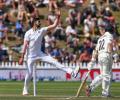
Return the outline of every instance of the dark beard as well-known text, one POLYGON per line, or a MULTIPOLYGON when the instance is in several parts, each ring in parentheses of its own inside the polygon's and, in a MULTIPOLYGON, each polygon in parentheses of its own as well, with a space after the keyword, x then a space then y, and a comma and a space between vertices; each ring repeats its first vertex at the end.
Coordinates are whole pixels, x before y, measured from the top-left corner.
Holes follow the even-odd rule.
POLYGON ((38 28, 41 28, 41 25, 40 24, 35 26, 38 28))
POLYGON ((36 27, 39 28, 41 27, 41 25, 40 21, 36 21, 36 27))

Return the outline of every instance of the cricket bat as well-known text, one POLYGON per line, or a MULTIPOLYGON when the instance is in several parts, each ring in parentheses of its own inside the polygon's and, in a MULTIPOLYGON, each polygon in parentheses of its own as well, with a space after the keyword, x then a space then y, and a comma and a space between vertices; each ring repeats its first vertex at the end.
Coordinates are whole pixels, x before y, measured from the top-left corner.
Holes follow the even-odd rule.
POLYGON ((86 75, 85 78, 80 85, 77 92, 75 97, 79 97, 79 95, 81 91, 85 84, 90 72, 90 70, 89 70, 86 75))

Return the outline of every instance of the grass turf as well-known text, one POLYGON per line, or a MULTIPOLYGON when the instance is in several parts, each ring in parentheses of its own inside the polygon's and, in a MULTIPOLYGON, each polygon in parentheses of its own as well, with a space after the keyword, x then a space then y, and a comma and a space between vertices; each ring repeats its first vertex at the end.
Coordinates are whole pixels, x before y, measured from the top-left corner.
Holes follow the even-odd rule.
MULTIPOLYGON (((75 96, 75 95, 80 84, 80 82, 38 82, 37 85, 37 95, 35 98, 33 95, 33 90, 32 81, 30 84, 30 95, 28 96, 22 96, 22 94, 23 82, 7 81, 1 81, 0 84, 0 100, 67 100, 66 98, 68 97, 75 96)), ((120 83, 112 83, 111 89, 112 95, 115 97, 107 98, 102 98, 100 97, 101 93, 101 87, 97 88, 95 92, 93 92, 91 97, 85 97, 85 95, 84 88, 82 91, 79 98, 74 98, 70 100, 107 100, 105 99, 110 100, 120 100, 120 83)))

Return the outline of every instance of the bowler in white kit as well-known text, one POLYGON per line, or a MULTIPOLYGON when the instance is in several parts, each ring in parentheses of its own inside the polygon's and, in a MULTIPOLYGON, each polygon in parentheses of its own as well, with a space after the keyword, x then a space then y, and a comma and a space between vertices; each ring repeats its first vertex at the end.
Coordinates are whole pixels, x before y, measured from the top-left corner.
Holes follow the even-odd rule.
POLYGON ((76 77, 79 71, 79 66, 76 66, 76 68, 74 70, 70 68, 64 66, 58 62, 57 61, 57 60, 46 54, 41 51, 42 40, 46 33, 51 30, 55 28, 58 24, 60 20, 60 14, 61 16, 59 9, 56 13, 56 18, 55 22, 51 25, 47 27, 41 27, 40 19, 39 18, 35 18, 34 20, 33 27, 26 32, 25 34, 23 47, 21 57, 19 60, 19 64, 22 65, 24 60, 24 55, 26 54, 27 59, 26 63, 27 61, 27 68, 28 70, 26 74, 25 79, 23 91, 23 95, 28 95, 29 93, 29 82, 32 77, 33 71, 34 66, 35 68, 35 62, 38 60, 49 63, 58 68, 70 74, 74 77, 76 77))

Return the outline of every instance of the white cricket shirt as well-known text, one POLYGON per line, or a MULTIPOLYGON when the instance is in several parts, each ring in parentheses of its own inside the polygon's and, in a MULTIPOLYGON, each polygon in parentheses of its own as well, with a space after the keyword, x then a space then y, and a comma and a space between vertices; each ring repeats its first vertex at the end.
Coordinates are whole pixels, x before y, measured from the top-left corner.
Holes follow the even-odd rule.
POLYGON ((27 52, 26 56, 29 58, 36 58, 42 56, 44 54, 41 50, 42 41, 43 37, 46 33, 47 31, 47 27, 44 27, 35 31, 31 28, 31 29, 26 32, 25 35, 24 39, 25 41, 29 41, 29 45, 28 46, 26 54, 27 52))
POLYGON ((105 55, 103 54, 108 53, 108 46, 110 42, 111 44, 113 40, 113 36, 108 32, 105 32, 105 34, 101 36, 98 40, 96 48, 98 52, 99 56, 100 54, 103 55, 101 54, 105 55))

